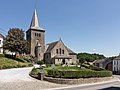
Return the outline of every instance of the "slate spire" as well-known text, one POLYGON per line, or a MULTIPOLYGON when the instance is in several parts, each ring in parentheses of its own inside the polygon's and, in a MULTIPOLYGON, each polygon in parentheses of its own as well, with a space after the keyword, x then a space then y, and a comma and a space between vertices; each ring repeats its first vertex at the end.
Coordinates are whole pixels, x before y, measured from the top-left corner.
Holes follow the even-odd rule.
POLYGON ((33 29, 44 30, 44 29, 40 27, 39 18, 38 20, 37 12, 36 8, 35 8, 32 19, 30 27, 30 29, 33 29))

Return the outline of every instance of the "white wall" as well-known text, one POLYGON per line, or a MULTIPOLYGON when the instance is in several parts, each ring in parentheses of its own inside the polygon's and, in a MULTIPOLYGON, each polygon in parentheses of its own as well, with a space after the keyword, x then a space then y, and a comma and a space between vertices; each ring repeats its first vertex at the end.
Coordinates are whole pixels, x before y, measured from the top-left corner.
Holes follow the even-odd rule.
POLYGON ((120 60, 113 60, 113 71, 117 71, 120 70, 120 60))
POLYGON ((0 38, 0 54, 3 54, 3 38, 0 38))

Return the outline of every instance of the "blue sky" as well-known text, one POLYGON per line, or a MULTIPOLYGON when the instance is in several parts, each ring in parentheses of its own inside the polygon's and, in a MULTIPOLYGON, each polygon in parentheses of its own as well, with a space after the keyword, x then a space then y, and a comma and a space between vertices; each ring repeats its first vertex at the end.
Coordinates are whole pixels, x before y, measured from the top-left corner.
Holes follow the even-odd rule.
POLYGON ((98 53, 103 54, 106 56, 111 56, 118 55, 120 52, 120 0, 0 0, 0 33, 6 35, 9 28, 13 28, 16 27, 21 28, 26 31, 29 28, 35 6, 36 6, 40 22, 41 27, 45 29, 46 31, 45 35, 45 39, 46 43, 52 42, 57 40, 61 37, 65 44, 73 50, 73 51, 78 52, 98 53))

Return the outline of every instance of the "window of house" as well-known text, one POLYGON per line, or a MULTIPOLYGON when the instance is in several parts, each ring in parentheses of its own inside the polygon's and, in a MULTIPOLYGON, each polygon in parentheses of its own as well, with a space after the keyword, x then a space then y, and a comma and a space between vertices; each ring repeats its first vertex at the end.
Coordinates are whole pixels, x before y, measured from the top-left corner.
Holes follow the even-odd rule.
POLYGON ((0 44, 2 44, 2 41, 0 39, 0 44))
POLYGON ((61 53, 61 48, 59 49, 60 51, 60 55, 61 53))
POLYGON ((58 54, 58 49, 56 49, 56 54, 58 54))
POLYGON ((0 54, 2 52, 0 47, 0 54))
POLYGON ((62 50, 62 54, 64 54, 64 50, 62 50))
POLYGON ((116 64, 115 60, 114 62, 114 66, 116 64))

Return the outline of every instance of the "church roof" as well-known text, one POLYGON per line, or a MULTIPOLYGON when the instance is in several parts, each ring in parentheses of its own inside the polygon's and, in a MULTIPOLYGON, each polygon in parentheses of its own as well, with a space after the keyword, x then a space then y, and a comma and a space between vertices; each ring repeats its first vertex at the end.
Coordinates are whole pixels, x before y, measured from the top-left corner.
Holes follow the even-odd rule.
POLYGON ((58 42, 57 40, 56 42, 50 43, 46 45, 49 45, 46 51, 46 53, 49 53, 54 47, 58 42))
POLYGON ((36 9, 35 8, 34 12, 31 23, 30 28, 30 29, 43 30, 44 32, 44 29, 40 27, 39 19, 38 18, 36 9))
MULTIPOLYGON (((47 44, 48 46, 47 51, 46 49, 46 53, 50 53, 51 51, 59 41, 61 41, 61 38, 60 40, 55 42, 47 44)), ((66 46, 65 47, 67 50, 69 54, 77 54, 74 52, 66 46)))

